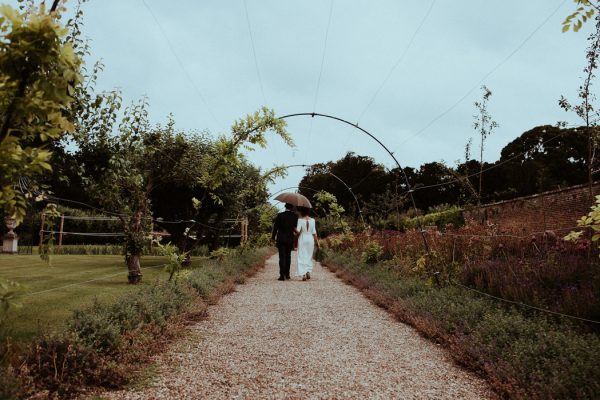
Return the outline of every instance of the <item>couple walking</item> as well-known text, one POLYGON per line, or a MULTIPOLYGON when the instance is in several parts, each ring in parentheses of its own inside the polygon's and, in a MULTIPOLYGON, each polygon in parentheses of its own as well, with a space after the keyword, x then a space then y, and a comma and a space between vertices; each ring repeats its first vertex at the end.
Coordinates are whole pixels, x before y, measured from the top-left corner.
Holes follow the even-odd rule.
POLYGON ((297 267, 296 276, 302 277, 302 280, 308 280, 313 267, 313 252, 315 247, 319 248, 319 244, 314 219, 310 217, 310 209, 306 207, 297 207, 297 212, 294 212, 294 207, 291 203, 286 203, 284 212, 279 213, 275 218, 273 227, 272 238, 276 243, 279 253, 279 261, 280 275, 278 280, 282 281, 290 278, 291 253, 294 247, 294 238, 298 236, 297 253, 297 267))

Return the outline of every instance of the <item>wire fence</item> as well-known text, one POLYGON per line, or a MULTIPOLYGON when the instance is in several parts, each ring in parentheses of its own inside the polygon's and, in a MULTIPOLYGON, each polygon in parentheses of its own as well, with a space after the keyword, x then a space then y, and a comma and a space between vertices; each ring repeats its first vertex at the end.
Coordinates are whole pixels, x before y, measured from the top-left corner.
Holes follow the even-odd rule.
MULTIPOLYGON (((129 273, 129 270, 121 271, 120 272, 100 277, 74 283, 60 286, 42 290, 34 292, 27 293, 21 296, 21 298, 28 298, 33 296, 55 291, 57 291, 72 287, 80 286, 91 283, 103 280, 122 275, 129 273)), ((162 264, 154 266, 142 267, 141 266, 140 270, 144 270, 164 267, 168 264, 162 264)))
POLYGON ((563 313, 557 312, 550 310, 534 306, 520 302, 507 299, 484 292, 465 285, 461 284, 457 282, 452 282, 453 285, 457 286, 470 291, 486 297, 494 299, 508 304, 517 305, 517 306, 541 312, 551 315, 574 320, 595 324, 600 324, 600 321, 593 320, 563 313))

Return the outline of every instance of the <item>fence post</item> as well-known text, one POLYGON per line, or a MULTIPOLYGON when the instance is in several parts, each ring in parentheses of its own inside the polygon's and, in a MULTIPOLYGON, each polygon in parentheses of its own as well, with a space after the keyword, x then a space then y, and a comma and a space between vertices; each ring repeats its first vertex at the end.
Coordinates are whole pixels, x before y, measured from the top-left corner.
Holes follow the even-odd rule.
POLYGON ((61 215, 59 231, 59 236, 58 249, 60 253, 62 249, 63 232, 64 222, 64 215, 65 214, 61 215))
POLYGON ((44 238, 44 232, 45 218, 45 214, 43 211, 41 214, 41 224, 39 233, 40 239, 39 246, 42 246, 44 238))

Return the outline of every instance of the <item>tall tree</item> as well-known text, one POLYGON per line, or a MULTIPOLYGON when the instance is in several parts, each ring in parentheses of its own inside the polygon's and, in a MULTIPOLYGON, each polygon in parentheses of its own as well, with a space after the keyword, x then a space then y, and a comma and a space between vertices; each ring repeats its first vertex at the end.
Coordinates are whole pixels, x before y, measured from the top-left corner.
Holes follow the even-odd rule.
POLYGON ((48 15, 43 5, 38 8, 31 7, 24 11, 18 11, 8 6, 1 6, 0 34, 0 113, 2 117, 0 127, 0 205, 7 215, 16 219, 19 224, 25 215, 26 207, 25 195, 15 188, 19 177, 28 177, 43 174, 51 170, 50 160, 51 154, 47 147, 49 142, 56 140, 65 133, 75 130, 69 115, 69 107, 73 101, 73 94, 81 79, 79 72, 81 60, 70 44, 64 41, 68 31, 60 25, 55 14, 48 15))
POLYGON ((483 159, 485 144, 486 140, 498 126, 498 123, 492 119, 491 115, 488 110, 488 102, 493 93, 485 86, 481 87, 483 94, 481 100, 477 101, 474 103, 477 113, 474 117, 473 127, 480 137, 479 147, 480 153, 480 158, 479 191, 478 189, 479 198, 478 202, 480 203, 480 201, 483 189, 483 170, 484 166, 483 159))
POLYGON ((596 172, 596 155, 600 138, 600 133, 598 129, 598 123, 600 119, 600 111, 594 105, 596 98, 592 90, 594 80, 600 54, 600 15, 596 18, 595 31, 588 38, 588 46, 586 52, 586 58, 587 62, 584 71, 584 75, 583 82, 579 88, 578 96, 580 100, 580 104, 572 105, 563 95, 559 101, 559 105, 566 111, 572 111, 583 121, 588 138, 588 152, 587 156, 588 180, 590 204, 593 202, 593 186, 594 176, 596 172))
MULTIPOLYGON (((90 144, 101 153, 108 155, 108 161, 100 163, 100 168, 92 166, 83 169, 90 175, 82 177, 91 194, 102 208, 120 217, 125 235, 126 261, 129 271, 128 279, 131 284, 141 282, 140 260, 144 246, 148 244, 153 213, 151 199, 156 190, 171 185, 184 186, 189 182, 202 188, 202 194, 195 202, 195 209, 202 209, 207 202, 223 204, 225 199, 219 196, 219 191, 245 164, 240 152, 242 148, 251 149, 255 146, 266 147, 266 132, 271 130, 291 144, 284 122, 276 118, 273 111, 265 108, 234 123, 231 136, 210 140, 200 136, 187 136, 182 132, 176 131, 174 121, 170 120, 166 125, 151 126, 148 120, 147 105, 144 100, 127 108, 118 127, 111 133, 105 129, 95 130, 95 120, 89 125, 82 124, 81 138, 91 139, 81 146, 84 151, 91 152, 90 144)), ((193 197, 182 200, 191 205, 193 197)), ((108 102, 105 107, 113 106, 108 102)))

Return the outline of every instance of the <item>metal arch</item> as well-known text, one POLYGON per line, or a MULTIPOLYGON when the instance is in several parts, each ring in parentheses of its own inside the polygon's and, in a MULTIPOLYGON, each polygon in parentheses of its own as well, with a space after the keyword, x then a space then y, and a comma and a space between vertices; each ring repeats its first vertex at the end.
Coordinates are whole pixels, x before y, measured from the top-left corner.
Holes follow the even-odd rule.
MULTIPOLYGON (((413 193, 414 191, 411 186, 407 175, 404 169, 403 169, 391 150, 381 142, 378 138, 368 131, 357 124, 359 123, 352 123, 342 118, 326 114, 312 112, 307 113, 298 113, 288 114, 277 118, 282 120, 302 116, 309 116, 313 118, 316 116, 330 119, 338 121, 353 127, 359 130, 377 142, 392 158, 403 175, 405 180, 412 205, 416 213, 417 209, 413 193)), ((422 222, 420 224, 420 232, 427 254, 431 253, 430 252, 429 246, 424 232, 422 222)))
MULTIPOLYGON (((326 172, 337 180, 349 191, 353 198, 358 208, 359 215, 363 224, 366 229, 367 225, 364 219, 360 203, 358 199, 350 187, 339 177, 333 173, 329 171, 326 172)), ((287 169, 295 167, 311 167, 316 164, 309 165, 303 164, 293 164, 291 165, 279 167, 287 169)), ((298 188, 311 190, 315 191, 316 190, 311 188, 305 187, 299 187, 298 188)))

